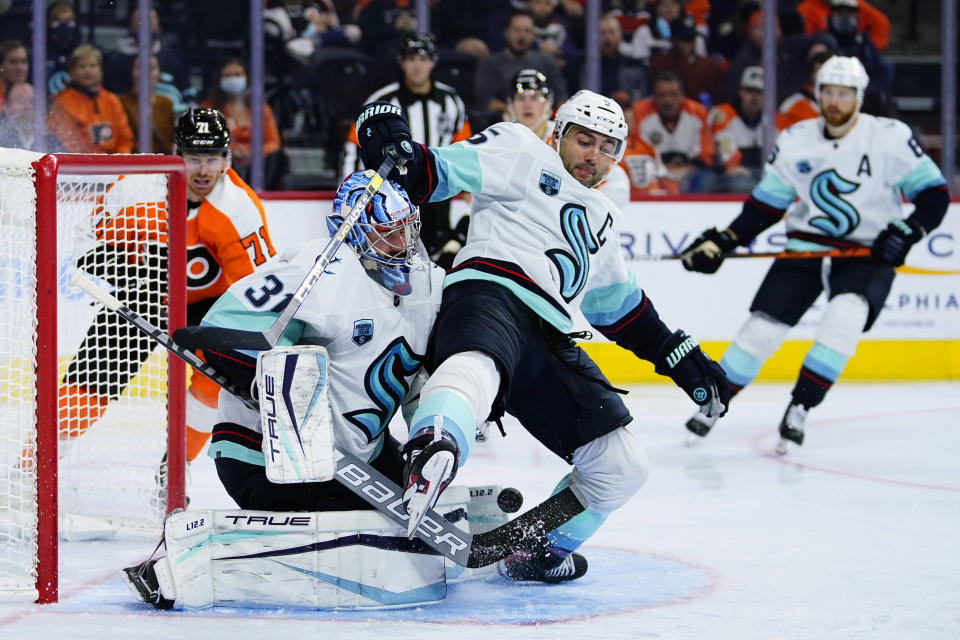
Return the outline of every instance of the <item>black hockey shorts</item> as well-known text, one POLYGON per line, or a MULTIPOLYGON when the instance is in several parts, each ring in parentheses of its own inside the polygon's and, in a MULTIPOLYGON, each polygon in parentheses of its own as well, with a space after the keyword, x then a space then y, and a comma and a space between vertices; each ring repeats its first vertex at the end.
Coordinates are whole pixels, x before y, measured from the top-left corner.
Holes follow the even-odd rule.
MULTIPOLYGON (((275 511, 338 511, 372 509, 370 505, 336 480, 310 483, 279 484, 270 482, 266 476, 265 467, 219 455, 215 460, 216 469, 221 482, 229 495, 241 509, 275 511)), ((380 454, 369 464, 399 485, 402 480, 403 463, 398 442, 388 435, 380 454)), ((235 425, 229 425, 234 436, 244 436, 251 445, 255 445, 253 440, 262 436, 258 433, 235 425)))
MULTIPOLYGON (((760 286, 750 307, 751 312, 760 311, 790 326, 795 326, 824 289, 821 258, 809 259, 783 259, 775 260, 760 286)), ((895 274, 894 268, 875 264, 867 259, 845 258, 832 258, 827 280, 830 298, 842 293, 855 293, 864 296, 870 306, 864 331, 869 330, 878 316, 890 291, 895 274)))
POLYGON ((544 321, 507 289, 497 284, 479 280, 469 280, 446 287, 435 328, 432 357, 434 367, 456 353, 480 350, 495 361, 501 376, 500 389, 489 419, 498 419, 505 411, 517 418, 527 431, 554 453, 569 462, 577 448, 630 422, 632 418, 622 400, 589 356, 568 337, 544 321))

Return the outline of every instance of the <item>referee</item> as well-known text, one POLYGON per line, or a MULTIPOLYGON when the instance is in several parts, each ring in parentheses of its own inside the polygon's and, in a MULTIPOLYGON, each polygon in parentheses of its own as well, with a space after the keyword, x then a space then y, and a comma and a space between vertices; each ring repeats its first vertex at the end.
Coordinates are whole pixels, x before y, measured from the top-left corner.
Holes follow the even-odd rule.
MULTIPOLYGON (((413 140, 431 147, 443 146, 469 138, 472 134, 463 102, 451 86, 432 80, 432 74, 437 58, 437 46, 431 34, 411 34, 402 38, 398 47, 398 61, 402 74, 401 81, 388 84, 371 94, 364 102, 387 101, 399 106, 403 111, 408 122, 413 140)), ((441 254, 450 251, 443 248, 455 235, 450 226, 448 201, 433 203, 426 203, 420 206, 422 226, 421 236, 432 259, 437 261, 441 254)), ((340 180, 363 167, 358 156, 358 142, 354 125, 345 142, 342 156, 340 180)), ((451 261, 453 256, 445 256, 451 261)))

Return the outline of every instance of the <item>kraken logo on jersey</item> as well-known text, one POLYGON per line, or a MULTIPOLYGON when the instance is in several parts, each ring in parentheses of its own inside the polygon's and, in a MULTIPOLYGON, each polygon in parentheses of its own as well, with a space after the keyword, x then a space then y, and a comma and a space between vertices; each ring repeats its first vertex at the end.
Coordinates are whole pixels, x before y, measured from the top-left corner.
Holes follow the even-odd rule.
POLYGON ((810 221, 810 225, 833 237, 839 237, 849 234, 859 225, 860 215, 856 208, 848 201, 844 199, 843 195, 852 193, 858 189, 861 184, 844 179, 833 168, 816 175, 811 182, 810 191, 812 203, 826 215, 813 217, 810 221))
POLYGON ((409 389, 409 385, 406 379, 417 371, 423 358, 412 351, 403 336, 397 338, 375 359, 366 372, 364 383, 367 394, 377 407, 345 413, 344 418, 361 429, 371 442, 382 433, 402 402, 409 389))
POLYGON ((590 229, 586 211, 582 206, 568 203, 560 211, 561 230, 572 250, 572 255, 561 249, 550 249, 545 253, 554 263, 560 273, 560 294, 567 303, 578 295, 585 285, 589 272, 589 256, 600 248, 590 229))

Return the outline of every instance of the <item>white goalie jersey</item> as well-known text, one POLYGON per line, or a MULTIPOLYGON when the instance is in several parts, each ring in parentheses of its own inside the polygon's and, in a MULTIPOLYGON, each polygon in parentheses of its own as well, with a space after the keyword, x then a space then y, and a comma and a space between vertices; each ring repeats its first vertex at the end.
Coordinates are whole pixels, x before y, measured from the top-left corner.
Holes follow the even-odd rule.
POLYGON ((780 134, 761 181, 752 193, 753 198, 775 209, 787 209, 786 224, 789 239, 786 249, 813 250, 846 244, 869 246, 890 221, 904 216, 903 199, 911 200, 924 189, 946 184, 941 171, 919 146, 907 125, 897 120, 861 114, 852 129, 840 139, 827 139, 824 134, 823 118, 801 121, 780 134))
MULTIPOLYGON (((379 452, 389 422, 405 400, 426 353, 428 338, 440 304, 443 270, 417 255, 410 272, 411 294, 397 297, 369 277, 349 246, 343 244, 325 273, 321 276, 278 342, 278 346, 297 344, 322 345, 327 351, 329 362, 327 386, 335 440, 348 451, 367 461, 379 452)), ((206 315, 202 325, 257 331, 270 327, 328 242, 324 237, 285 252, 255 273, 233 284, 206 315)), ((218 422, 236 423, 263 434, 260 416, 227 393, 221 393, 218 422)), ((239 352, 255 360, 257 352, 239 352)), ((223 455, 233 457, 228 450, 219 452, 223 455)))
POLYGON ((529 128, 517 123, 498 123, 467 140, 444 148, 431 148, 437 163, 438 182, 430 200, 443 200, 464 191, 472 194, 471 222, 466 243, 444 283, 444 287, 467 279, 481 279, 500 283, 554 327, 564 332, 570 331, 572 310, 579 308, 592 325, 610 325, 640 303, 643 295, 622 257, 617 220, 621 211, 601 190, 584 187, 568 173, 556 151, 544 144, 529 128))

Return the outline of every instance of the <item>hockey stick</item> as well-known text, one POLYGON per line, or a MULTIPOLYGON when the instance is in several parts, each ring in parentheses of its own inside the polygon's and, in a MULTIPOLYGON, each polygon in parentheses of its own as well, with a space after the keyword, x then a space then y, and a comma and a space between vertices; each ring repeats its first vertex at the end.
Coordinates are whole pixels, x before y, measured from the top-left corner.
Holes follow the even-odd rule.
MULTIPOLYGON (((473 568, 492 564, 518 550, 534 548, 544 535, 582 512, 585 508, 568 487, 511 521, 482 534, 472 535, 453 526, 434 510, 429 510, 415 533, 426 545, 460 565, 473 568)), ((254 410, 260 410, 249 394, 190 350, 185 348, 77 270, 71 276, 68 283, 79 288, 153 339, 254 410)), ((403 490, 394 482, 359 458, 337 446, 335 450, 336 465, 335 478, 354 493, 405 529, 409 518, 403 506, 403 490)))
POLYGON ((397 162, 397 156, 388 154, 384 159, 379 168, 346 216, 296 290, 272 325, 263 332, 193 326, 180 328, 174 334, 177 342, 187 348, 192 349, 208 348, 213 350, 228 349, 267 351, 275 345, 311 290, 322 275, 372 199, 377 193, 397 162))
MULTIPOLYGON (((770 252, 739 252, 723 254, 724 259, 739 258, 764 258, 787 259, 844 258, 862 258, 871 256, 871 250, 866 246, 846 249, 836 249, 817 251, 792 251, 770 252)), ((648 255, 635 255, 630 257, 627 261, 653 261, 676 260, 682 259, 682 254, 652 254, 648 255)))

